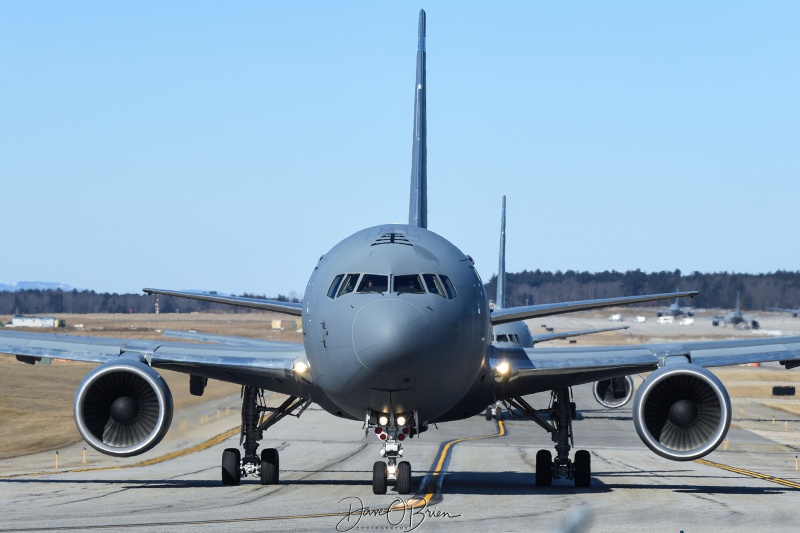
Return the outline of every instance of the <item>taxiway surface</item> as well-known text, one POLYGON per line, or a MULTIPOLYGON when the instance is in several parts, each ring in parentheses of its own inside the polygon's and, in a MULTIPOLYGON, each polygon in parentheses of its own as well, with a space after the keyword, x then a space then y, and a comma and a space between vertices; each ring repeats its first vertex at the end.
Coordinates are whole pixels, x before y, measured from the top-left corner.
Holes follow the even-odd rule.
MULTIPOLYGON (((601 532, 640 531, 735 531, 794 532, 800 491, 797 457, 800 452, 800 417, 753 400, 733 398, 733 425, 727 441, 702 462, 672 462, 654 455, 637 437, 632 421, 630 404, 618 410, 601 409, 587 385, 574 390, 579 412, 574 428, 576 449, 588 449, 592 455, 592 487, 578 490, 568 480, 556 480, 551 488, 534 487, 535 454, 541 448, 553 449, 548 435, 534 423, 504 414, 502 423, 485 420, 483 414, 460 422, 443 424, 404 444, 405 456, 413 468, 412 487, 417 497, 431 495, 427 508, 381 513, 401 498, 390 489, 388 495, 372 495, 371 471, 381 445, 373 434, 365 435, 360 422, 339 420, 312 405, 299 419, 289 417, 269 430, 262 444, 280 450, 280 485, 262 486, 255 478, 245 478, 239 487, 222 487, 220 480, 221 450, 238 446, 239 396, 226 397, 177 413, 165 441, 142 457, 114 459, 89 449, 83 462, 83 442, 58 451, 59 468, 55 469, 55 451, 0 460, 0 533, 12 531, 370 531, 558 531, 573 519, 588 516, 584 531, 601 532)), ((694 329, 648 323, 624 333, 639 342, 655 337, 673 338, 677 331, 700 337, 718 334, 719 330, 699 321, 694 329)), ((550 319, 560 329, 600 325, 606 318, 576 318, 562 324, 550 319)), ((540 394, 528 398, 534 407, 545 408, 550 395, 540 394)), ((783 320, 783 334, 795 334, 795 322, 783 320)))

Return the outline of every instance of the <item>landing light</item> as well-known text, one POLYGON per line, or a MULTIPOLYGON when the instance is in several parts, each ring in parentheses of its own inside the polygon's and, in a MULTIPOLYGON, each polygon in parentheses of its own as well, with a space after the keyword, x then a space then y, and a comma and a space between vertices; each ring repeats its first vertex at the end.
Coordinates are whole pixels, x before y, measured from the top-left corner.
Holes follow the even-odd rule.
POLYGON ((385 416, 381 416, 379 419, 379 424, 383 426, 387 425, 388 423, 388 418, 385 416))
POLYGON ((498 364, 496 368, 496 372, 501 375, 507 375, 510 370, 510 363, 506 361, 503 361, 498 364))
POLYGON ((397 424, 400 426, 404 426, 406 422, 406 421, 405 417, 401 416, 398 416, 397 419, 397 424))
POLYGON ((297 361, 293 366, 294 373, 301 374, 305 373, 308 369, 308 365, 301 361, 297 361))

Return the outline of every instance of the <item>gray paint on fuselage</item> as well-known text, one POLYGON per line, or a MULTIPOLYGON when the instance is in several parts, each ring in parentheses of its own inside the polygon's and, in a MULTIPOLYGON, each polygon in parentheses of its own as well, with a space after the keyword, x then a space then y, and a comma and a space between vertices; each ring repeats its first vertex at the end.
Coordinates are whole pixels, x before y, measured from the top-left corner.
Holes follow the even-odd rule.
POLYGON ((423 228, 405 225, 380 225, 360 231, 339 243, 321 258, 309 281, 304 298, 304 341, 315 384, 345 413, 361 419, 368 409, 384 412, 404 412, 417 409, 421 421, 435 419, 460 401, 475 382, 484 362, 491 336, 487 299, 482 283, 469 258, 443 237, 423 228), (389 275, 423 274, 428 273, 449 276, 458 295, 452 299, 430 293, 349 293, 333 299, 326 295, 335 276, 348 273, 363 273, 389 275), (391 233, 403 238, 393 243, 381 238, 391 233))

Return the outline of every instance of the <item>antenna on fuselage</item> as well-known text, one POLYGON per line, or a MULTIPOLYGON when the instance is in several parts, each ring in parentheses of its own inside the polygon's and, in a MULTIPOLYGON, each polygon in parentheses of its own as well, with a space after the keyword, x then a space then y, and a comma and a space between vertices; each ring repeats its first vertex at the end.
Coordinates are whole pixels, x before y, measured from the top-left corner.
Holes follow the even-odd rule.
POLYGON ((496 296, 495 309, 503 309, 505 305, 505 246, 506 239, 505 235, 506 217, 506 196, 503 194, 502 201, 501 228, 500 235, 499 267, 498 267, 496 296))
POLYGON ((427 228, 427 159, 426 140, 427 136, 426 119, 426 56, 425 47, 426 25, 426 16, 425 11, 421 10, 419 16, 415 95, 413 144, 412 149, 412 164, 410 194, 409 219, 408 225, 427 228))

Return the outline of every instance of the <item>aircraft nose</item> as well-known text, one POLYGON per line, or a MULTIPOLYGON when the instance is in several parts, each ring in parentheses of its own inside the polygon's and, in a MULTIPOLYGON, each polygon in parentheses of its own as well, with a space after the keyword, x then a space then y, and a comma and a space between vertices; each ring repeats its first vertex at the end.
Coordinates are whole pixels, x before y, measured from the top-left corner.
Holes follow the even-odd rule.
POLYGON ((395 299, 388 299, 370 303, 359 310, 354 319, 353 326, 353 344, 356 355, 365 367, 375 372, 391 374, 410 369, 418 363, 428 341, 428 326, 427 319, 419 308, 407 302, 395 299))

